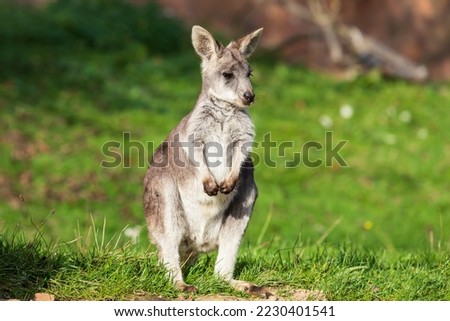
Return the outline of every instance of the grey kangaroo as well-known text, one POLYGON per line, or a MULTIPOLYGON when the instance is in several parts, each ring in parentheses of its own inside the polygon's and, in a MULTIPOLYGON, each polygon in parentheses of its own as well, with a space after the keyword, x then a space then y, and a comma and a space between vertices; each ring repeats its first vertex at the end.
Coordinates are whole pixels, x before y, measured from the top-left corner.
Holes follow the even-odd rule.
POLYGON ((240 242, 249 221, 257 195, 257 189, 253 176, 253 163, 249 156, 254 138, 254 126, 246 109, 254 102, 255 97, 250 80, 252 70, 246 60, 252 53, 256 47, 262 32, 262 28, 232 42, 225 47, 214 39, 208 31, 199 26, 193 26, 192 31, 192 45, 201 59, 202 89, 193 110, 175 127, 166 139, 155 151, 149 168, 144 179, 144 194, 143 201, 150 238, 158 247, 160 259, 170 272, 176 287, 183 291, 196 291, 195 286, 188 285, 184 282, 181 267, 187 263, 193 263, 198 253, 219 249, 214 273, 239 290, 252 290, 253 284, 233 279, 233 273, 240 242))

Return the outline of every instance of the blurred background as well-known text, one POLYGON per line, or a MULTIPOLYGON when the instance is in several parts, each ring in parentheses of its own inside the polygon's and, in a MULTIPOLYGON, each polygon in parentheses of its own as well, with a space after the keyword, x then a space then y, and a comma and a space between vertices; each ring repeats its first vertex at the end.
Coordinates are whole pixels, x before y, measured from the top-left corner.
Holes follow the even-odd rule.
POLYGON ((131 241, 142 247, 149 245, 142 207, 142 181, 151 152, 193 106, 201 86, 199 61, 190 44, 190 29, 195 23, 204 26, 225 43, 261 27, 265 29, 260 46, 250 61, 254 70, 253 80, 257 101, 250 111, 257 130, 257 141, 261 142, 268 132, 276 143, 293 142, 282 154, 276 148, 269 154, 258 145, 254 155, 261 160, 256 169, 256 178, 260 193, 245 241, 250 246, 275 249, 312 244, 345 244, 389 251, 412 251, 418 249, 448 250, 450 245, 450 120, 448 116, 450 104, 450 2, 441 0, 362 1, 190 0, 131 1, 107 0, 13 1, 1 0, 0 9, 0 233, 7 235, 19 229, 31 235, 39 229, 47 239, 64 242, 76 240, 89 243, 89 229, 103 227, 108 238, 123 232, 122 241, 131 241), (348 166, 336 163, 310 168, 301 163, 294 167, 286 166, 307 142, 314 141, 326 145, 325 132, 333 132, 333 145, 315 152, 310 158, 326 159, 326 151, 347 140, 339 153, 348 166), (109 159, 102 148, 110 140, 121 144, 112 152, 122 161, 116 168, 103 168, 101 162, 109 159), (145 146, 144 153, 136 146, 139 142, 145 146), (275 167, 267 165, 269 159, 277 162, 275 167), (129 133, 130 141, 124 141, 124 133, 129 133))

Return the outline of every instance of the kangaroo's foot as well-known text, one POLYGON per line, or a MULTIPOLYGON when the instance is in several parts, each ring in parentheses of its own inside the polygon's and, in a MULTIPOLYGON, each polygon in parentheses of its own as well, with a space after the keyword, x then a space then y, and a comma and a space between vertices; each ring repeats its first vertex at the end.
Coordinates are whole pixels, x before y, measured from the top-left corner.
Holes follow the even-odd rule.
POLYGON ((264 298, 262 299, 266 299, 269 298, 273 296, 273 293, 269 292, 267 288, 255 285, 255 284, 246 281, 236 280, 234 280, 234 279, 230 281, 230 285, 236 290, 249 293, 249 294, 264 298))
POLYGON ((236 290, 240 291, 245 292, 251 293, 258 290, 260 287, 252 283, 245 281, 232 279, 232 280, 229 281, 231 286, 236 290))
POLYGON ((197 288, 195 286, 186 284, 184 281, 176 281, 175 284, 175 288, 182 292, 188 292, 192 293, 197 292, 197 288))

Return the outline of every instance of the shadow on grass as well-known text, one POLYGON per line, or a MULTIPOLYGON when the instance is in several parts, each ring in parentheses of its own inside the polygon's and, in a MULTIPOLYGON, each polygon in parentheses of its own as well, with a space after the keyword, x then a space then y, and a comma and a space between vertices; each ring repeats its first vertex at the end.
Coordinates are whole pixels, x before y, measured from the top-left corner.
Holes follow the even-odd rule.
POLYGON ((44 292, 50 279, 57 271, 63 267, 64 255, 52 251, 51 247, 37 237, 31 241, 26 241, 25 238, 15 235, 7 239, 6 235, 0 234, 0 300, 18 299, 21 300, 30 300, 36 292, 44 292))

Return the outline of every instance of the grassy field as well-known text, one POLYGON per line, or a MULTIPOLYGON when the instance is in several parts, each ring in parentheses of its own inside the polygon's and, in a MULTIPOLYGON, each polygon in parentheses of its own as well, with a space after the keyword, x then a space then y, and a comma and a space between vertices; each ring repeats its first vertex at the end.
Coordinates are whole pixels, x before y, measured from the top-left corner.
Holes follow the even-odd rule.
POLYGON ((59 300, 191 300, 216 297, 256 300, 279 298, 297 300, 296 294, 305 289, 311 291, 309 299, 345 300, 450 300, 450 288, 448 280, 450 276, 450 260, 448 254, 441 252, 425 252, 415 251, 404 255, 380 250, 363 250, 346 245, 334 246, 304 246, 300 248, 280 249, 271 253, 264 249, 244 246, 239 257, 235 273, 240 279, 248 280, 264 287, 263 295, 252 295, 235 291, 224 282, 212 277, 215 255, 211 254, 201 256, 197 263, 187 271, 186 281, 197 286, 198 292, 194 294, 180 293, 173 288, 165 276, 165 270, 158 265, 156 253, 152 250, 141 250, 130 244, 121 247, 116 244, 117 238, 107 240, 102 237, 102 226, 96 238, 91 233, 92 245, 86 246, 83 239, 74 246, 63 244, 47 244, 38 236, 31 242, 25 241, 22 234, 16 233, 14 238, 0 236, 0 294, 2 299, 15 298, 28 300, 33 297, 34 293, 43 292, 51 293, 59 300))
MULTIPOLYGON (((252 62, 257 100, 250 111, 258 132, 254 157, 260 161, 255 170, 260 195, 243 243, 236 273, 238 277, 287 292, 295 288, 317 289, 333 300, 450 300, 450 195, 449 84, 414 84, 382 79, 376 72, 346 82, 262 57, 255 57, 252 62), (293 167, 286 166, 308 141, 323 144, 324 150, 312 150, 309 160, 326 159, 327 152, 341 141, 347 141, 338 153, 348 166, 341 166, 335 161, 329 166, 308 167, 303 163, 293 167), (269 133, 273 142, 287 148, 263 148, 261 143, 269 133), (326 132, 332 132, 333 142, 326 142, 326 132)), ((140 292, 173 299, 179 295, 167 282, 148 241, 141 202, 142 182, 148 157, 178 121, 191 109, 200 90, 199 61, 191 49, 172 54, 153 53, 138 41, 113 49, 92 47, 56 48, 53 44, 27 43, 27 50, 15 43, 17 51, 0 51, 4 68, 0 72, 0 298, 30 298, 36 290, 52 292, 60 299, 131 299, 140 292), (104 144, 111 141, 119 142, 120 165, 114 168, 101 167, 102 161, 112 161, 101 151, 104 144), (124 135, 147 146, 141 154, 124 141, 124 135)), ((213 254, 204 257, 188 272, 187 281, 199 286, 199 294, 220 293, 239 295, 218 280, 211 279, 214 258, 213 254)), ((189 47, 188 35, 181 47, 189 47)))

